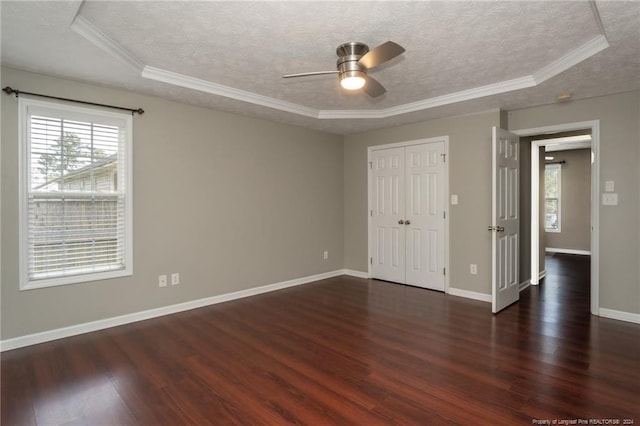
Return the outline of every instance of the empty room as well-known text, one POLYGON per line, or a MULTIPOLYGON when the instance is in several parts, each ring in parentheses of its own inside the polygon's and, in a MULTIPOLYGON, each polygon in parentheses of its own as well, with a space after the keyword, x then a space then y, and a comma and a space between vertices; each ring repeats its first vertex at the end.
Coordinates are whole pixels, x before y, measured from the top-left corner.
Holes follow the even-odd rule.
POLYGON ((640 1, 1 1, 0 289, 0 421, 2 425, 213 425, 640 424, 640 1))

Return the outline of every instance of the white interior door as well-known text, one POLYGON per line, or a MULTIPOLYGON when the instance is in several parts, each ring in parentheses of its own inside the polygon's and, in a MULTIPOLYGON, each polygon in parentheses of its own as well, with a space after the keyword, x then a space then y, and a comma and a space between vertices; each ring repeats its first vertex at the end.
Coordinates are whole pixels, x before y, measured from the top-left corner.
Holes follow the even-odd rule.
POLYGON ((371 256, 371 275, 384 280, 405 283, 405 229, 404 221, 405 211, 404 196, 405 174, 405 148, 396 148, 373 151, 371 158, 371 256))
POLYGON ((408 146, 405 151, 406 161, 406 210, 405 219, 406 241, 406 284, 444 291, 444 273, 443 269, 444 243, 444 142, 408 146))
POLYGON ((519 137, 505 130, 493 127, 493 165, 492 169, 493 191, 492 224, 489 228, 492 233, 492 311, 496 313, 519 300, 519 154, 519 137))
POLYGON ((390 281, 443 291, 445 287, 444 269, 445 265, 445 146, 443 140, 399 147, 372 150, 370 157, 371 170, 370 179, 370 243, 371 265, 370 272, 372 277, 390 281))

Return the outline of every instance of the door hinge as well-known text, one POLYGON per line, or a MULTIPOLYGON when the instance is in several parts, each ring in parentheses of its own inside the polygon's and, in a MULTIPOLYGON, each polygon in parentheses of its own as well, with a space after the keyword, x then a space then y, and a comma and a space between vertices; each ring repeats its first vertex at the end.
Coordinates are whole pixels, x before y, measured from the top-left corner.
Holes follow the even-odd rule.
POLYGON ((373 262, 373 258, 371 257, 370 257, 370 262, 371 266, 373 262))
POLYGON ((446 219, 446 211, 443 211, 443 219, 446 219))
POLYGON ((373 216, 373 210, 370 210, 370 216, 373 216))
POLYGON ((372 168, 372 161, 367 162, 369 163, 369 166, 371 170, 372 168))
POLYGON ((443 268, 443 276, 446 276, 446 268, 443 268))
POLYGON ((448 154, 443 154, 445 153, 439 155, 443 156, 442 157, 443 163, 446 162, 446 155, 448 154))

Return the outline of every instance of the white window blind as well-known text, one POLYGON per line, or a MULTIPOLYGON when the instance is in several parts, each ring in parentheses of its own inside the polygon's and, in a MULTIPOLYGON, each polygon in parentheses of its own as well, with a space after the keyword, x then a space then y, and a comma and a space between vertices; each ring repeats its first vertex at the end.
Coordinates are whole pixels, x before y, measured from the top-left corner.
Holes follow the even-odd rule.
POLYGON ((130 173, 131 117, 125 114, 71 106, 20 98, 23 135, 23 197, 21 217, 23 268, 21 288, 25 289, 95 280, 131 274, 131 196, 130 173))

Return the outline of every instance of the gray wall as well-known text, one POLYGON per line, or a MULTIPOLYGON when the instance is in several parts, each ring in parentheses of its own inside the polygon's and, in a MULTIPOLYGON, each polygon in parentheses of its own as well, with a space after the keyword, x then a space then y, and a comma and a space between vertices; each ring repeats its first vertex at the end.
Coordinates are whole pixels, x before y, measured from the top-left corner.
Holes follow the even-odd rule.
POLYGON ((377 145, 449 135, 449 176, 450 194, 458 194, 459 204, 450 207, 450 287, 487 294, 491 294, 491 233, 486 230, 491 221, 491 127, 500 125, 500 111, 491 112, 461 117, 437 120, 346 136, 344 146, 344 214, 344 235, 345 268, 366 272, 368 268, 367 261, 367 147, 377 145), (468 268, 471 263, 478 264, 478 275, 471 275, 468 268))
POLYGON ((619 206, 599 206, 600 226, 600 258, 599 271, 600 293, 599 307, 633 313, 640 313, 640 272, 637 265, 640 258, 640 185, 639 181, 640 119, 640 91, 636 91, 614 95, 575 101, 565 104, 555 104, 509 112, 509 126, 512 130, 533 128, 592 120, 600 120, 600 193, 604 192, 604 181, 614 180, 619 198, 619 206))
POLYGON ((2 95, 2 339, 9 338, 303 277, 343 268, 343 141, 342 137, 185 105, 164 100, 10 69, 2 69, 2 84, 23 90, 145 109, 145 114, 134 117, 134 273, 132 277, 18 292, 18 177, 17 100, 12 96, 2 95), (181 285, 158 288, 157 275, 180 272, 181 285), (323 260, 323 250, 329 250, 329 260, 323 260))
MULTIPOLYGON (((491 234, 486 231, 491 211, 491 127, 504 122, 505 114, 497 111, 462 117, 442 119, 342 137, 181 104, 145 96, 3 68, 2 85, 37 92, 144 108, 148 112, 134 120, 134 277, 18 292, 17 103, 14 97, 2 96, 2 227, 1 303, 2 335, 4 339, 226 293, 343 268, 367 271, 367 146, 449 135, 450 193, 459 195, 459 205, 450 207, 450 287, 490 294, 491 234), (157 274, 181 272, 181 285, 157 288, 157 274), (469 275, 469 263, 478 264, 478 275, 469 275), (329 250, 331 258, 322 261, 322 251, 329 250)), ((598 119, 601 124, 601 191, 605 180, 615 180, 620 206, 600 206, 600 307, 640 314, 640 148, 640 91, 604 97, 509 112, 509 128, 522 129, 598 119)))
POLYGON ((560 232, 546 232, 546 247, 551 248, 590 251, 590 234, 591 216, 590 212, 591 198, 590 190, 591 186, 591 149, 580 149, 579 150, 557 151, 550 153, 554 158, 553 162, 566 161, 561 166, 561 215, 560 232))

